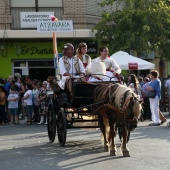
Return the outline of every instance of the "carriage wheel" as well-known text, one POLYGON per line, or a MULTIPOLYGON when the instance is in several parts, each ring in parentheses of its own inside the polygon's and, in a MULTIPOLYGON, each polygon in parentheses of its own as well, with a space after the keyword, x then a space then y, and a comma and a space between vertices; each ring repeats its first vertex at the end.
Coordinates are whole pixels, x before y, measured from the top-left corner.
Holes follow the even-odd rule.
POLYGON ((55 139, 56 133, 56 116, 52 106, 51 104, 48 109, 47 120, 47 128, 49 140, 52 144, 53 143, 55 139))
MULTIPOLYGON (((118 128, 119 139, 122 141, 122 129, 123 128, 119 127, 118 128)), ((130 131, 128 131, 127 139, 127 143, 128 143, 130 136, 130 131)))
POLYGON ((66 116, 63 110, 64 109, 60 109, 60 111, 58 113, 57 123, 57 127, 58 139, 60 146, 64 146, 66 141, 67 129, 66 116))

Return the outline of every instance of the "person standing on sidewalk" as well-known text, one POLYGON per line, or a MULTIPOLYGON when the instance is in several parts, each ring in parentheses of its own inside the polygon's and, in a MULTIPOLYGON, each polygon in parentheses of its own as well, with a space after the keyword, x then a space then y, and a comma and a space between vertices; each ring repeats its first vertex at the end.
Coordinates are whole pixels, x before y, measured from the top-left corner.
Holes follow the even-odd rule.
POLYGON ((151 115, 150 104, 149 99, 146 95, 148 91, 147 88, 148 86, 149 88, 149 78, 145 77, 144 80, 144 85, 142 87, 142 95, 144 103, 144 113, 143 118, 144 116, 144 120, 149 119, 151 119, 151 115))
POLYGON ((18 114, 18 103, 19 97, 17 93, 16 94, 16 90, 15 88, 11 88, 11 91, 7 99, 8 103, 8 110, 10 117, 10 124, 14 124, 18 125, 19 124, 19 120, 17 119, 19 119, 18 114), (15 118, 15 123, 14 121, 15 118))
POLYGON ((1 86, 0 84, 0 125, 5 125, 6 123, 6 117, 5 110, 6 98, 5 89, 2 84, 1 86))
MULTIPOLYGON (((147 87, 149 87, 149 79, 150 78, 146 77, 144 79, 144 84, 142 88, 142 94, 144 101, 144 119, 151 119, 151 115, 150 104, 149 98, 146 96, 147 92, 148 92, 147 87)), ((159 110, 159 119, 161 120, 161 124, 162 124, 167 121, 162 112, 159 110)))
POLYGON ((47 86, 48 82, 47 81, 43 81, 42 85, 42 89, 41 87, 40 90, 39 89, 37 100, 39 104, 39 113, 41 116, 40 122, 37 124, 41 124, 40 125, 45 123, 46 125, 45 121, 45 117, 47 112, 48 107, 48 103, 47 90, 48 92, 47 86))
POLYGON ((31 125, 32 123, 32 85, 27 83, 26 85, 26 89, 27 91, 25 93, 23 99, 22 97, 22 102, 24 102, 26 111, 27 119, 26 125, 27 123, 27 125, 31 125))
POLYGON ((130 74, 128 78, 129 82, 128 88, 129 87, 131 90, 132 88, 132 91, 136 94, 142 99, 142 90, 141 86, 138 81, 135 74, 130 74))
POLYGON ((148 125, 151 126, 160 126, 161 122, 159 116, 159 103, 161 96, 161 82, 158 77, 159 75, 158 71, 154 70, 153 69, 150 73, 151 82, 150 83, 148 88, 147 86, 147 90, 150 91, 155 91, 156 95, 154 98, 149 98, 150 103, 150 107, 152 115, 152 123, 148 125))
POLYGON ((38 90, 37 81, 34 81, 32 86, 33 88, 32 93, 33 91, 32 95, 33 94, 32 98, 33 96, 32 100, 33 98, 33 104, 34 118, 34 122, 39 122, 40 120, 39 116, 40 118, 39 113, 39 106, 37 98, 38 96, 38 90))

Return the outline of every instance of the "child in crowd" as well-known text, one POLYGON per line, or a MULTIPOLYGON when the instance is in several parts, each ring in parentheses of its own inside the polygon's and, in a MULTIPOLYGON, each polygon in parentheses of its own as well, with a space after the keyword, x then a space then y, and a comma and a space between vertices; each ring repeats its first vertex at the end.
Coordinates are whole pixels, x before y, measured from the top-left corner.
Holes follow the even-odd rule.
POLYGON ((10 117, 10 124, 14 124, 18 125, 19 124, 18 117, 18 101, 19 97, 15 90, 15 88, 11 88, 11 91, 7 99, 8 103, 8 110, 10 117), (14 121, 15 118, 15 123, 14 121))

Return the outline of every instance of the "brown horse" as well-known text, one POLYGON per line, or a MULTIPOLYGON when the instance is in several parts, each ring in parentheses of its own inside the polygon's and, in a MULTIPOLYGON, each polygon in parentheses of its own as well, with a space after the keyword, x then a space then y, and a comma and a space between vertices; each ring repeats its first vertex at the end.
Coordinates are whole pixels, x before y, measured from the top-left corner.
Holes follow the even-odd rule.
POLYGON ((123 154, 123 156, 130 156, 129 151, 127 147, 127 136, 129 132, 130 131, 134 130, 137 126, 137 122, 139 115, 140 115, 142 106, 141 107, 141 102, 138 98, 138 97, 132 90, 125 86, 118 84, 107 84, 103 85, 100 85, 95 89, 94 94, 94 104, 103 100, 102 104, 96 108, 96 113, 97 111, 99 116, 98 116, 100 128, 103 135, 104 143, 104 151, 108 151, 109 148, 110 154, 111 155, 116 156, 116 149, 115 140, 117 128, 122 128, 122 136, 121 151, 123 154))

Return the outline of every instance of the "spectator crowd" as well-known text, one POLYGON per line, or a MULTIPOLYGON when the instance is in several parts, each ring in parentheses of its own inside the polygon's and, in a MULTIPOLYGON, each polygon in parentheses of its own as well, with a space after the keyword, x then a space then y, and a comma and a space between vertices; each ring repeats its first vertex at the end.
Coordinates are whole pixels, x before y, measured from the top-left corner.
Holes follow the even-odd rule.
MULTIPOLYGON (((56 79, 55 77, 49 76, 46 81, 42 81, 35 79, 31 79, 30 75, 21 78, 9 76, 8 79, 1 78, 0 81, 0 125, 5 125, 6 123, 18 125, 19 124, 19 120, 26 119, 25 124, 30 125, 34 122, 37 122, 37 124, 47 124, 46 118, 46 114, 48 109, 48 101, 47 92, 51 89, 51 85, 56 79)), ((144 78, 141 76, 137 78, 135 74, 130 74, 128 77, 128 82, 125 84, 134 91, 143 101, 143 112, 142 116, 143 120, 148 120, 146 119, 153 120, 150 107, 150 103, 149 99, 146 95, 148 91, 148 87, 150 86, 150 82, 151 80, 149 74, 144 78)), ((166 120, 161 111, 159 109, 159 118, 161 121, 163 124, 166 120)))
POLYGON ((27 119, 26 120, 25 124, 30 125, 33 123, 31 122, 36 122, 39 124, 45 124, 46 122, 46 115, 48 106, 48 102, 47 91, 51 89, 51 84, 55 81, 55 77, 49 76, 46 81, 42 81, 35 79, 31 79, 30 76, 26 76, 21 78, 16 77, 18 76, 11 77, 13 76, 9 76, 8 79, 0 78, 0 125, 5 125, 6 123, 18 125, 19 124, 19 120, 23 119, 27 119))

